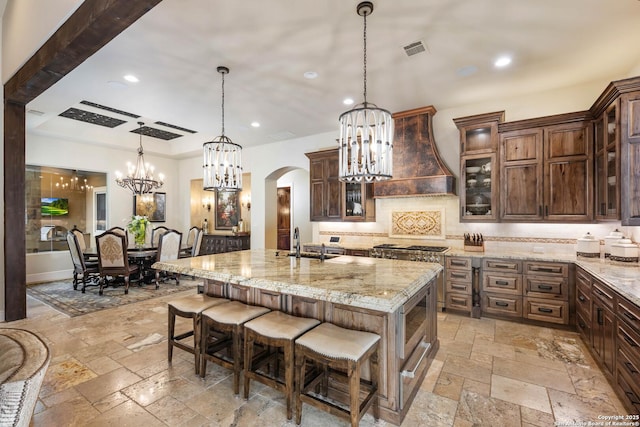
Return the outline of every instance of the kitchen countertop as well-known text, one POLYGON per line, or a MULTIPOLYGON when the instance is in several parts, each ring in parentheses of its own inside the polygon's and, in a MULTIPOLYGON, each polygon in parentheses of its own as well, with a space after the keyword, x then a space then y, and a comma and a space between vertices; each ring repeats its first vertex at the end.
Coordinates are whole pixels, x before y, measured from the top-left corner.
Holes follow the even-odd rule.
POLYGON ((555 262, 571 262, 581 267, 598 279, 602 281, 623 296, 636 305, 640 306, 640 264, 636 263, 631 263, 630 265, 614 264, 607 260, 595 259, 579 258, 574 254, 544 253, 501 251, 470 252, 459 249, 450 249, 444 256, 461 256, 481 258, 496 258, 509 259, 532 260, 555 262))
POLYGON ((187 258, 170 261, 157 262, 151 267, 171 272, 222 281, 325 301, 393 313, 442 270, 442 265, 431 263, 421 263, 418 269, 415 262, 351 256, 339 256, 322 262, 317 259, 288 257, 285 252, 266 249, 241 251, 187 258))

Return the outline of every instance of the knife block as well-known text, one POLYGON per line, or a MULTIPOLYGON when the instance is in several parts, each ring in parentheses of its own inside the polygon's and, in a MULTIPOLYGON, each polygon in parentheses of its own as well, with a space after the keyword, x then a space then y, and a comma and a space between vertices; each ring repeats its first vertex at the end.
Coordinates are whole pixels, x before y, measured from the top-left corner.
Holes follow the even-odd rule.
POLYGON ((466 251, 473 252, 484 252, 484 242, 478 245, 475 245, 469 242, 465 242, 464 246, 464 250, 466 251))

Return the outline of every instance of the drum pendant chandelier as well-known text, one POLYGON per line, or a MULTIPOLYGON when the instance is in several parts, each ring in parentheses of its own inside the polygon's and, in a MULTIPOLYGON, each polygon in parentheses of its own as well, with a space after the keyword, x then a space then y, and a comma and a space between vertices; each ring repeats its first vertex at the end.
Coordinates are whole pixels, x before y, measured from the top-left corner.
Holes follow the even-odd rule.
POLYGON ((366 63, 367 59, 366 40, 366 19, 373 11, 373 2, 365 1, 357 5, 357 14, 363 17, 364 25, 364 68, 364 102, 355 106, 350 110, 339 116, 340 127, 339 150, 339 179, 344 182, 379 181, 392 179, 392 154, 394 125, 392 117, 389 111, 379 108, 375 104, 367 103, 367 84, 366 63))
POLYGON ((225 135, 224 118, 224 76, 229 73, 229 68, 220 65, 217 70, 222 76, 222 134, 211 141, 203 144, 203 189, 210 191, 238 191, 242 190, 242 174, 243 170, 241 157, 242 147, 234 143, 225 135))

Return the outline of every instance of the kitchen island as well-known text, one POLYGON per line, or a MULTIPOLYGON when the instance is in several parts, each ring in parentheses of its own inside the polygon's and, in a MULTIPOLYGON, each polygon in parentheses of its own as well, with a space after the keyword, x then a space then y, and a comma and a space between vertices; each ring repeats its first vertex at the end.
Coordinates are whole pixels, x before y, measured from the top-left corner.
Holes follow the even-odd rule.
MULTIPOLYGON (((311 317, 343 327, 376 333, 381 336, 381 348, 380 415, 382 419, 400 425, 431 363, 439 345, 437 337, 435 280, 443 268, 438 264, 347 256, 340 256, 322 261, 315 258, 295 258, 282 251, 268 250, 249 250, 154 263, 154 268, 206 279, 206 293, 284 311, 297 316, 311 317)), ((332 384, 334 396, 340 400, 345 389, 341 384, 332 384)), ((363 377, 368 379, 368 366, 364 366, 363 377)))

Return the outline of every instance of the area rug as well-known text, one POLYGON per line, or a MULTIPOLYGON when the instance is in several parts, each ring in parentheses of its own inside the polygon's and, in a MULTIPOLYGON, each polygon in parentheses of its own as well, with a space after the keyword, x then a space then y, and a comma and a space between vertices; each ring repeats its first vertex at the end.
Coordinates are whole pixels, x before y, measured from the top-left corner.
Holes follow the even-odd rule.
POLYGON ((135 283, 130 283, 128 295, 124 295, 124 285, 114 287, 110 286, 103 289, 103 295, 99 295, 99 286, 87 287, 84 295, 80 289, 82 284, 78 285, 78 290, 74 290, 71 280, 49 282, 27 286, 27 294, 52 307, 72 317, 86 314, 109 308, 116 307, 176 293, 195 288, 198 284, 202 284, 202 280, 193 280, 189 278, 181 277, 180 284, 176 286, 175 281, 171 280, 160 284, 159 289, 155 289, 155 283, 139 285, 135 283))

